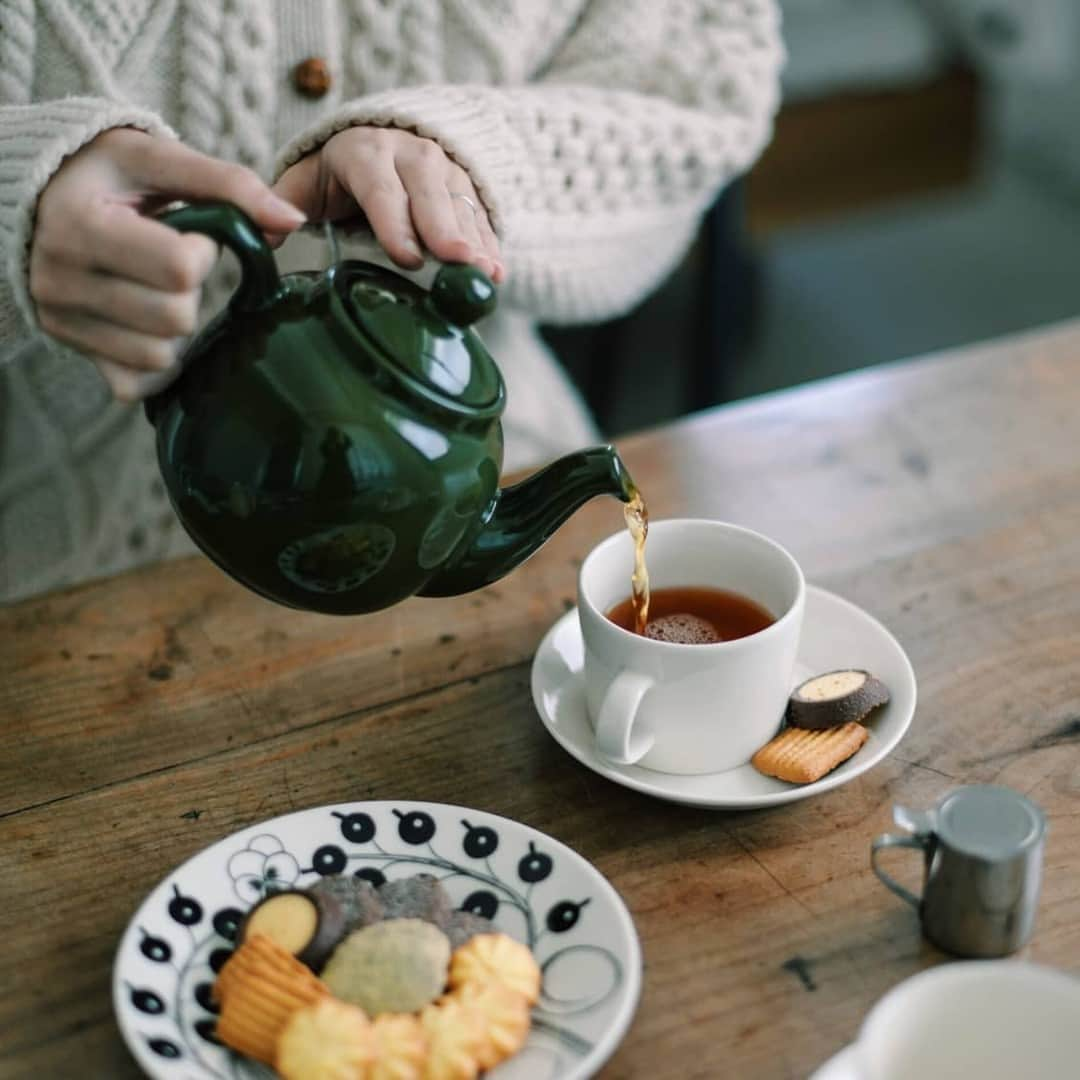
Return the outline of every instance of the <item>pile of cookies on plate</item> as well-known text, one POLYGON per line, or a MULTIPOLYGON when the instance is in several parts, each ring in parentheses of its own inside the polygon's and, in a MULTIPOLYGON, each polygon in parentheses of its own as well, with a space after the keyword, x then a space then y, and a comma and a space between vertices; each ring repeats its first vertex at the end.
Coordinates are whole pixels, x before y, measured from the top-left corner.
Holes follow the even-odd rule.
POLYGON ((250 911, 238 934, 238 947, 219 973, 212 992, 221 1009, 215 1033, 221 1042, 240 1053, 272 1066, 287 1080, 471 1080, 519 1051, 529 1034, 532 1007, 538 1000, 542 975, 528 947, 495 930, 490 921, 472 913, 453 910, 445 890, 434 876, 423 874, 374 886, 367 880, 345 875, 327 876, 308 889, 271 893, 250 911))

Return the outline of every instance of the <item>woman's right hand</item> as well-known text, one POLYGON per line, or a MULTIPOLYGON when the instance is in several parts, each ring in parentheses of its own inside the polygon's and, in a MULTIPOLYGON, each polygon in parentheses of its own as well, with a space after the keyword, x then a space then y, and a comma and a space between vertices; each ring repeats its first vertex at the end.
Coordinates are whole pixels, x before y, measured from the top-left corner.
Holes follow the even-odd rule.
POLYGON ((103 132, 63 163, 39 197, 30 255, 29 286, 42 330, 92 358, 118 399, 131 402, 159 390, 176 376, 180 343, 195 330, 202 284, 217 260, 217 245, 206 236, 180 233, 144 214, 175 200, 220 199, 236 204, 266 233, 290 233, 305 221, 303 214, 271 191, 251 170, 200 154, 177 141, 122 127, 103 132))

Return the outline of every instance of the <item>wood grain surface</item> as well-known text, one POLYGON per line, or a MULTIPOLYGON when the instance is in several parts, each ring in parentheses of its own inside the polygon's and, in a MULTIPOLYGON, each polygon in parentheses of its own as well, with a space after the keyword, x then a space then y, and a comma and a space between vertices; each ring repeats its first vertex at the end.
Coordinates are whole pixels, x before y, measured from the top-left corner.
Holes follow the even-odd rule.
MULTIPOLYGON (((619 446, 655 517, 704 516, 734 521, 771 534, 797 555, 810 580, 837 591, 881 618, 905 645, 918 676, 920 705, 909 735, 884 763, 847 785, 805 802, 749 813, 710 812, 665 804, 607 782, 568 757, 545 733, 530 704, 529 660, 545 630, 574 600, 576 567, 591 545, 622 526, 619 504, 600 499, 577 514, 527 566, 484 592, 448 600, 411 601, 378 615, 346 620, 298 614, 249 595, 200 558, 157 566, 0 610, 0 901, 9 925, 0 984, 0 1077, 137 1077, 114 1023, 109 992, 110 964, 122 930, 145 894, 176 864, 238 828, 295 808, 366 798, 454 801, 519 819, 571 845, 600 869, 624 896, 642 939, 646 966, 642 1003, 627 1037, 601 1075, 614 1078, 804 1077, 853 1038, 869 1006, 896 981, 945 958, 921 939, 915 914, 878 884, 869 870, 869 840, 889 827, 893 802, 925 807, 960 782, 995 781, 1028 793, 1050 816, 1044 887, 1029 958, 1080 971, 1080 323, 945 355, 887 367, 720 409, 625 441, 619 446)), ((919 867, 899 854, 889 867, 914 887, 919 867)))

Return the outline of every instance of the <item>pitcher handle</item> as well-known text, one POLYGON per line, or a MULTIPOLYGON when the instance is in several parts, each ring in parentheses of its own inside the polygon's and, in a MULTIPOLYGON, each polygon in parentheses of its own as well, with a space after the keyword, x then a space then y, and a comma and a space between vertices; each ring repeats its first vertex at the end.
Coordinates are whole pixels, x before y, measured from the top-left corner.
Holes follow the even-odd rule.
POLYGON ((261 232, 244 212, 232 204, 220 202, 207 202, 187 205, 161 214, 158 220, 181 232, 198 232, 208 236, 227 247, 235 254, 241 264, 242 279, 230 301, 230 307, 242 311, 257 311, 275 299, 282 287, 273 255, 261 232))
POLYGON ((892 834, 883 834, 873 839, 871 847, 871 864, 873 871, 886 887, 902 899, 909 903, 918 911, 921 906, 921 899, 882 870, 878 864, 878 855, 884 849, 897 847, 918 849, 925 852, 929 842, 929 836, 903 836, 892 834))

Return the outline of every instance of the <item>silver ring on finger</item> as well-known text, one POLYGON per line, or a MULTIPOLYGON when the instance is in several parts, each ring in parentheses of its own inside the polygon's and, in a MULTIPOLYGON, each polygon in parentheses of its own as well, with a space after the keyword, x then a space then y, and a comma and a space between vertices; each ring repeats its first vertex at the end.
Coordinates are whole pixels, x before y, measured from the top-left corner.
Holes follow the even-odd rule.
POLYGON ((455 199, 460 200, 466 204, 472 211, 474 215, 478 214, 479 208, 474 200, 466 194, 458 192, 450 191, 449 194, 451 199, 455 199))

